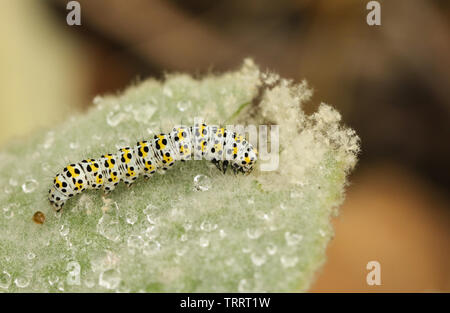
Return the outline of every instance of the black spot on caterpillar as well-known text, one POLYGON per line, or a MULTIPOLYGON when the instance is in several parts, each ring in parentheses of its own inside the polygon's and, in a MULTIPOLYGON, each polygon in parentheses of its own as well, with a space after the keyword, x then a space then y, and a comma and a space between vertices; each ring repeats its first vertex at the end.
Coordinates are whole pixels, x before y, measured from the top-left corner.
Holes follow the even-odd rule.
POLYGON ((195 160, 206 159, 211 161, 218 169, 224 173, 230 168, 236 173, 250 173, 257 159, 257 151, 244 137, 233 132, 217 126, 208 126, 202 122, 190 127, 183 126, 174 127, 170 133, 155 135, 152 140, 139 142, 133 147, 126 147, 121 149, 115 154, 106 154, 97 159, 87 159, 80 162, 67 165, 62 172, 57 174, 49 191, 49 201, 57 211, 61 210, 68 199, 87 189, 103 189, 106 194, 115 189, 119 182, 123 182, 129 186, 141 175, 149 177, 159 169, 166 170, 172 167, 177 160, 195 160))

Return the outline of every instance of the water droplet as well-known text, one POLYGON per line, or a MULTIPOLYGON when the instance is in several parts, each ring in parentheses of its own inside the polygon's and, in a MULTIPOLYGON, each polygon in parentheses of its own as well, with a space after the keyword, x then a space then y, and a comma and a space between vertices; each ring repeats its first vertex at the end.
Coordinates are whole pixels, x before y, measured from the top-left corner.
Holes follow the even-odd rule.
POLYGON ((128 248, 129 247, 133 249, 141 249, 144 245, 145 243, 141 236, 135 235, 130 235, 127 241, 128 248))
POLYGON ((227 234, 226 233, 223 229, 220 229, 219 234, 221 238, 225 238, 227 234))
POLYGON ((177 107, 179 111, 184 112, 185 112, 185 111, 190 109, 192 105, 192 102, 189 100, 185 101, 180 101, 177 103, 177 107))
POLYGON ((188 250, 188 247, 187 246, 183 246, 181 247, 176 250, 176 254, 179 256, 183 256, 188 250))
POLYGON ((262 231, 259 229, 247 229, 247 236, 251 239, 257 239, 262 235, 262 231))
POLYGON ((68 226, 63 224, 63 225, 60 226, 60 231, 59 231, 61 236, 64 237, 66 237, 69 233, 70 230, 68 226))
POLYGON ((180 238, 181 241, 184 242, 188 240, 186 239, 188 239, 186 234, 183 234, 180 238))
POLYGON ((155 240, 151 240, 147 242, 146 242, 143 249, 143 253, 146 255, 153 255, 159 252, 161 248, 161 246, 159 242, 155 240))
POLYGON ((69 148, 73 150, 77 149, 79 147, 79 143, 77 142, 70 142, 69 144, 69 148))
POLYGON ((186 221, 184 225, 183 226, 186 231, 189 231, 192 227, 192 223, 190 221, 186 221))
POLYGON ((134 118, 137 122, 141 123, 145 123, 149 122, 152 116, 153 116, 157 109, 149 104, 147 104, 142 108, 141 108, 138 110, 133 111, 134 118))
MULTIPOLYGON (((159 126, 157 125, 159 124, 153 123, 146 129, 147 133, 148 134, 152 137, 156 135, 156 133, 155 128, 156 130, 159 126)), ((159 135, 159 132, 158 133, 159 135)))
POLYGON ((153 224, 145 229, 143 233, 147 238, 152 240, 156 238, 159 234, 159 231, 153 224))
POLYGON ((272 214, 270 215, 264 212, 260 211, 259 210, 256 214, 258 218, 265 221, 269 221, 271 219, 272 215, 272 214))
POLYGON ((248 292, 252 291, 252 284, 246 279, 241 279, 238 285, 238 291, 242 293, 243 292, 248 292))
POLYGON ((266 261, 266 256, 264 254, 252 253, 251 255, 251 259, 254 265, 259 266, 263 265, 266 261))
POLYGON ((303 196, 302 192, 297 191, 293 191, 290 193, 290 197, 293 198, 301 198, 303 196))
POLYGON ((213 224, 207 221, 203 221, 200 226, 200 229, 207 232, 210 232, 216 229, 217 229, 218 225, 217 224, 213 224))
POLYGON ((34 179, 31 178, 31 179, 26 180, 24 184, 22 186, 22 190, 26 193, 30 193, 36 190, 37 186, 38 186, 38 182, 34 179))
POLYGON ((280 259, 281 262, 283 266, 284 267, 286 268, 295 266, 298 262, 298 257, 282 256, 280 259))
POLYGON ((36 256, 33 252, 29 252, 27 255, 27 258, 30 260, 34 259, 36 256))
POLYGON ((167 86, 164 86, 163 90, 163 94, 168 97, 171 98, 173 96, 173 92, 171 88, 167 86))
POLYGON ((112 241, 117 242, 120 238, 119 222, 118 219, 110 214, 105 213, 99 220, 97 226, 97 232, 102 235, 106 238, 112 241))
POLYGON ((180 209, 178 208, 174 208, 170 210, 170 215, 171 217, 175 217, 180 215, 184 212, 180 209))
POLYGON ((137 222, 138 218, 138 214, 137 213, 133 211, 130 211, 126 213, 126 222, 129 224, 133 225, 137 222))
POLYGON ((3 208, 3 213, 5 218, 8 219, 12 219, 10 218, 14 217, 14 209, 15 209, 19 206, 16 204, 11 204, 3 208))
POLYGON ((86 245, 90 245, 92 243, 92 239, 88 237, 87 236, 84 240, 84 242, 86 245))
POLYGON ((277 251, 277 246, 273 244, 269 244, 266 248, 267 251, 269 255, 274 255, 277 251))
POLYGON ((44 149, 48 149, 53 145, 54 139, 54 132, 48 132, 45 138, 43 143, 43 147, 44 149))
POLYGON ((93 100, 93 104, 96 105, 101 104, 99 103, 103 101, 103 97, 99 95, 98 95, 96 96, 95 96, 93 100))
POLYGON ((287 208, 285 204, 284 203, 280 203, 280 207, 282 210, 286 210, 287 208))
POLYGON ((254 203, 254 199, 250 198, 247 200, 247 201, 249 205, 253 205, 254 203))
POLYGON ((251 249, 248 247, 243 247, 242 250, 243 253, 247 254, 251 252, 251 249))
POLYGON ((11 283, 11 276, 7 271, 4 271, 0 272, 0 288, 3 289, 8 289, 11 283))
POLYGON ((124 110, 125 112, 129 112, 133 109, 133 105, 130 103, 126 104, 125 103, 124 110))
POLYGON ((119 261, 119 257, 112 252, 110 251, 97 251, 99 252, 94 252, 94 257, 91 258, 91 267, 94 272, 99 272, 116 267, 119 261))
POLYGON ((44 161, 41 165, 42 170, 47 173, 48 172, 50 172, 51 168, 49 163, 45 162, 44 161))
POLYGON ((148 204, 146 208, 143 211, 143 212, 146 216, 149 223, 154 224, 156 224, 158 221, 162 210, 158 207, 152 204, 148 204))
POLYGON ((323 229, 319 229, 318 231, 320 236, 323 237, 327 236, 326 235, 326 233, 323 229))
POLYGON ((93 201, 88 195, 84 194, 82 194, 81 197, 79 197, 77 202, 73 210, 82 211, 83 211, 87 214, 90 215, 91 211, 92 210, 90 210, 93 205, 93 201))
POLYGON ((123 112, 117 111, 110 111, 112 112, 108 112, 106 119, 108 125, 112 127, 116 127, 117 126, 125 119, 125 115, 123 112))
POLYGON ((116 144, 115 145, 116 148, 119 149, 129 146, 129 139, 127 138, 120 138, 116 144))
POLYGON ((30 283, 30 278, 26 276, 20 276, 15 279, 14 282, 15 283, 17 287, 22 288, 27 288, 30 283))
POLYGON ((36 152, 33 152, 31 156, 33 158, 31 159, 36 159, 40 158, 40 152, 38 151, 34 151, 36 152))
POLYGON ((108 270, 101 272, 100 276, 99 277, 99 285, 108 289, 116 289, 119 285, 121 281, 121 277, 119 271, 115 269, 108 269, 108 270))
POLYGON ((204 248, 209 246, 209 240, 205 237, 200 237, 199 241, 199 245, 204 248))
POLYGON ((288 245, 291 246, 299 244, 302 241, 303 237, 302 235, 294 233, 286 232, 285 233, 285 239, 288 245))
POLYGON ((196 175, 194 178, 194 191, 206 191, 210 189, 212 185, 211 182, 210 178, 208 176, 201 174, 200 175, 196 175))

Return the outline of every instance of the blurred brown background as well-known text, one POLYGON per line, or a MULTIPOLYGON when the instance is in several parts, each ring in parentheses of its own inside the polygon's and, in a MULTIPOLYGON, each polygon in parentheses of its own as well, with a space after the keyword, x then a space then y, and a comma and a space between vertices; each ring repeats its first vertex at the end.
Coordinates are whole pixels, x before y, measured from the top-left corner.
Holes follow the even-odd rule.
POLYGON ((336 236, 328 250, 328 259, 311 291, 450 291, 450 208, 449 204, 450 66, 450 1, 412 0, 381 1, 381 26, 367 26, 366 0, 215 0, 182 1, 178 0, 80 0, 82 26, 67 26, 66 20, 68 0, 15 1, 2 1, 0 12, 0 144, 62 119, 67 112, 87 109, 95 95, 120 90, 139 78, 163 76, 164 72, 186 71, 198 76, 207 72, 233 69, 240 65, 244 57, 251 56, 263 68, 270 68, 284 76, 299 80, 306 78, 315 90, 315 96, 307 109, 310 113, 320 101, 332 104, 342 112, 345 123, 354 128, 363 140, 361 160, 351 179, 346 201, 335 223, 336 236), (366 281, 366 263, 375 259, 381 263, 381 286, 367 286, 366 281))

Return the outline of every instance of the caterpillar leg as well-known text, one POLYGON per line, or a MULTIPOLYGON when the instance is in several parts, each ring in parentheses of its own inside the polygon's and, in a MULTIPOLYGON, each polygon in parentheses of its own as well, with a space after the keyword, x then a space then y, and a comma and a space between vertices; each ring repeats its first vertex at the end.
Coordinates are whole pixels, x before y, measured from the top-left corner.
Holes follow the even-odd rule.
POLYGON ((124 182, 127 187, 130 188, 132 188, 130 187, 134 184, 131 182, 126 181, 124 182))
POLYGON ((114 189, 115 188, 106 187, 104 188, 103 189, 103 196, 105 197, 109 195, 114 189))
POLYGON ((212 159, 211 161, 216 167, 219 171, 222 171, 221 163, 222 162, 215 159, 212 159))
POLYGON ((221 169, 224 174, 226 173, 229 163, 230 162, 226 160, 224 161, 223 161, 222 165, 222 169, 221 169))
MULTIPOLYGON (((226 161, 221 161, 214 159, 211 161, 217 168, 217 169, 225 174, 227 170, 229 165, 229 161, 225 160, 226 161)), ((234 168, 233 166, 233 170, 235 170, 234 168)))
POLYGON ((232 168, 233 170, 233 172, 236 176, 239 172, 240 170, 241 169, 233 164, 232 168))

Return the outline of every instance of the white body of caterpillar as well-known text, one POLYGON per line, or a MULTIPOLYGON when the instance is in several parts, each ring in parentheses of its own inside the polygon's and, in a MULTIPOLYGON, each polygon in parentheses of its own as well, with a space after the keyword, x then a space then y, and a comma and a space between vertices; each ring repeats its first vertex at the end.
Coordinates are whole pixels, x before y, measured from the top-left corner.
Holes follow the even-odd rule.
POLYGON ((257 159, 257 151, 244 137, 233 132, 217 126, 208 126, 202 122, 190 127, 183 126, 174 127, 170 133, 155 135, 152 140, 139 142, 133 147, 124 147, 114 154, 107 154, 95 159, 87 159, 80 162, 68 165, 63 169, 62 173, 57 174, 49 191, 49 201, 58 212, 69 198, 88 189, 103 189, 105 193, 112 192, 121 180, 129 186, 141 175, 149 177, 159 169, 166 170, 173 166, 176 160, 206 159, 212 161, 224 174, 229 167, 235 172, 247 174, 251 172, 257 159))

